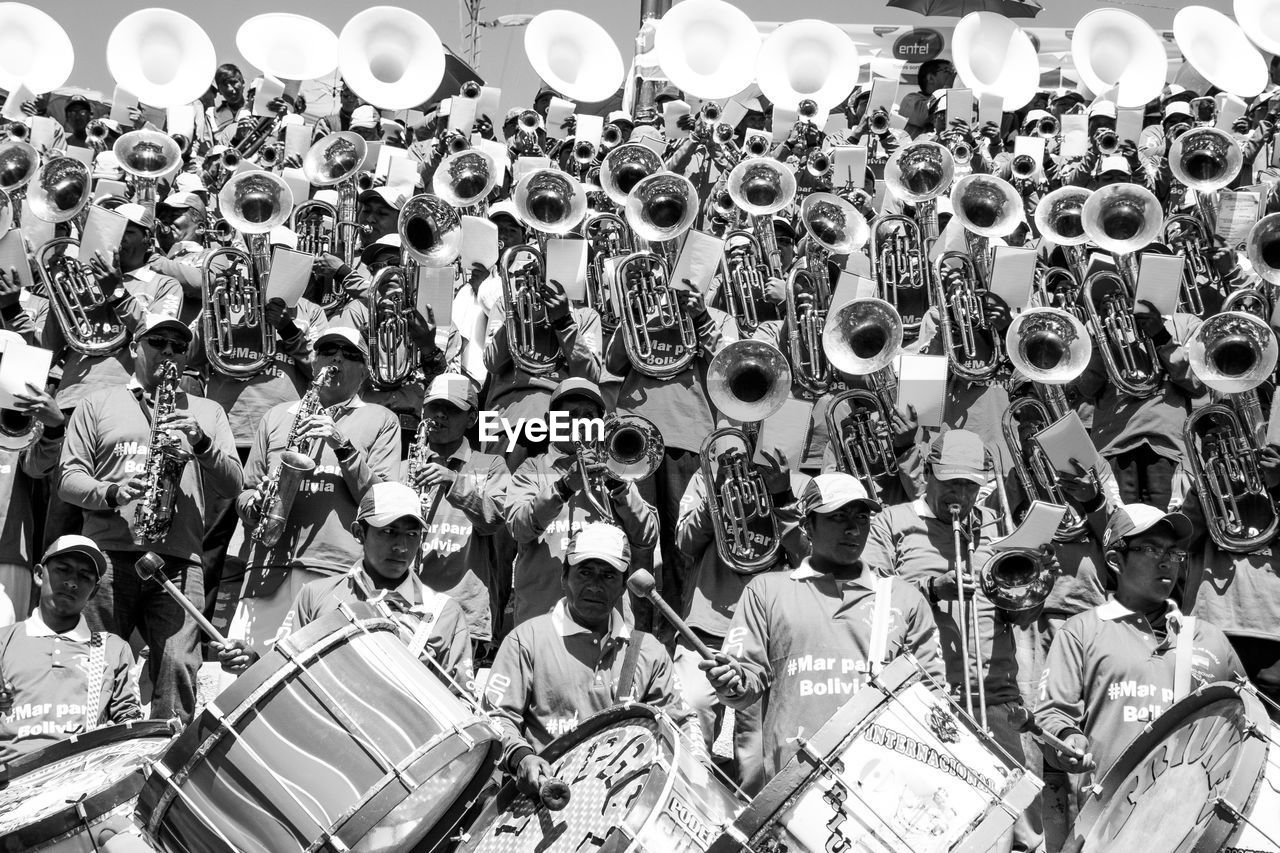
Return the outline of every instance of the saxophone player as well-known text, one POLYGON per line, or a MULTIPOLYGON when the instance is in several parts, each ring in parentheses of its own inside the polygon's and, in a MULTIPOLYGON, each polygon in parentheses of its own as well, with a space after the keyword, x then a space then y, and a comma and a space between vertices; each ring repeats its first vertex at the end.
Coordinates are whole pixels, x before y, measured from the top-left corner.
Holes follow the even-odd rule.
POLYGON ((260 655, 285 624, 290 605, 306 582, 346 572, 359 557, 361 547, 350 531, 360 499, 372 484, 396 479, 400 456, 399 423, 389 409, 363 401, 359 393, 368 373, 368 347, 359 332, 349 327, 331 327, 317 338, 310 364, 316 380, 301 401, 274 405, 259 423, 246 465, 245 487, 237 499, 236 510, 240 520, 228 550, 245 568, 240 598, 227 636, 246 641, 246 645, 260 655), (279 537, 270 545, 259 542, 263 497, 273 479, 279 484, 280 457, 286 450, 305 455, 318 464, 293 484, 299 499, 293 501, 279 537))
POLYGON ((127 384, 90 391, 70 418, 63 445, 57 491, 63 500, 84 510, 84 533, 104 549, 110 565, 84 614, 94 631, 111 631, 127 640, 136 627, 152 650, 148 665, 155 687, 152 717, 189 720, 195 708, 196 672, 200 664, 199 629, 191 617, 157 587, 145 588, 133 564, 142 552, 151 551, 164 558, 167 575, 197 606, 204 598, 201 544, 204 533, 204 505, 209 496, 238 494, 243 476, 226 416, 216 403, 174 388, 161 389, 164 374, 181 375, 192 339, 191 329, 172 317, 148 314, 129 348, 135 369, 127 384), (171 524, 161 538, 138 545, 137 506, 156 499, 159 489, 144 476, 154 434, 163 442, 175 442, 191 456, 172 488, 175 495, 171 524), (172 395, 172 411, 156 416, 157 388, 172 395))

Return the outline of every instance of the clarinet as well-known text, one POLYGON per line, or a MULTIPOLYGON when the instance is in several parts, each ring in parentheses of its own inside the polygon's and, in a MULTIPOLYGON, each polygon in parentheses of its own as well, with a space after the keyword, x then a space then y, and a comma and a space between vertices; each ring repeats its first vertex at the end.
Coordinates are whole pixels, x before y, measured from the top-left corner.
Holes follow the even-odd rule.
POLYGON ((153 394, 151 428, 145 465, 146 488, 143 497, 136 507, 133 529, 134 544, 142 545, 158 541, 166 536, 172 523, 181 473, 192 454, 179 446, 161 422, 176 409, 176 399, 180 374, 174 362, 166 362, 161 368, 160 381, 153 394))
MULTIPOLYGON (((420 421, 408 451, 408 484, 413 487, 416 482, 418 473, 427 465, 432 454, 428 442, 428 436, 434 424, 433 419, 423 416, 420 421)), ((425 486, 418 490, 424 521, 430 522, 429 514, 436 499, 437 486, 425 486)))

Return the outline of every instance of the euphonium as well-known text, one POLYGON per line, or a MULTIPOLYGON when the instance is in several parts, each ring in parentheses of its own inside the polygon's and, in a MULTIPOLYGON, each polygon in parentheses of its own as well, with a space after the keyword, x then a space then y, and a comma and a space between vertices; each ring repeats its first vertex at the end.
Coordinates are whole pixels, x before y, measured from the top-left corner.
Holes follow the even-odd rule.
POLYGON ((900 214, 884 214, 875 217, 871 223, 870 258, 872 273, 876 281, 878 296, 893 306, 903 319, 905 330, 914 338, 918 333, 923 318, 930 306, 929 284, 932 278, 928 252, 919 223, 912 217, 900 214))
POLYGON ((1079 377, 1088 365, 1092 351, 1092 342, 1084 325, 1069 312, 1053 308, 1029 308, 1014 319, 1006 335, 1006 346, 1012 363, 1034 389, 1031 394, 1012 400, 1003 417, 1003 433, 1013 460, 1014 469, 1028 501, 1041 500, 1068 508, 1055 538, 1059 541, 1075 541, 1085 532, 1085 520, 1064 498, 1056 472, 1034 436, 1070 411, 1062 386, 1079 377))
POLYGON ((454 207, 436 196, 421 193, 407 200, 396 221, 402 248, 402 263, 385 267, 376 273, 370 285, 367 327, 364 331, 369 344, 369 361, 371 380, 376 387, 384 390, 400 386, 409 378, 415 366, 417 350, 409 334, 409 315, 416 309, 419 266, 442 267, 454 263, 461 251, 461 220, 454 207))
POLYGON ((925 241, 939 237, 936 209, 936 199, 950 188, 955 175, 956 164, 949 149, 937 143, 925 141, 906 145, 896 151, 885 166, 884 179, 887 187, 897 198, 916 207, 916 218, 925 241))
POLYGON ((822 338, 833 291, 828 272, 828 260, 831 255, 848 256, 867 243, 870 232, 866 222, 851 204, 830 193, 813 193, 802 202, 800 217, 807 236, 803 239, 803 261, 794 265, 788 277, 785 292, 785 306, 788 325, 788 353, 794 379, 809 395, 816 397, 826 392, 830 384, 830 366, 825 355, 822 338))
MULTIPOLYGON (((367 155, 367 142, 356 133, 339 131, 330 133, 311 145, 303 159, 303 172, 312 185, 319 188, 335 187, 338 193, 338 202, 330 238, 325 252, 337 255, 349 266, 354 266, 360 236, 372 230, 357 221, 359 171, 367 155)), ((331 314, 344 301, 345 295, 340 283, 335 280, 332 287, 319 299, 322 308, 331 314)))
POLYGON ((984 298, 987 291, 969 254, 950 250, 941 256, 936 277, 935 303, 939 310, 939 332, 952 372, 971 382, 981 382, 993 378, 999 369, 1004 356, 1001 340, 989 317, 984 298))
POLYGON ((634 484, 652 476, 662 462, 665 446, 660 431, 652 422, 638 415, 611 415, 605 422, 601 440, 577 442, 575 446, 577 464, 582 475, 584 496, 596 511, 607 520, 616 521, 616 515, 613 510, 606 478, 634 484))
POLYGON ((833 397, 826 412, 826 424, 839 469, 861 480, 870 495, 879 496, 878 478, 899 471, 890 424, 897 384, 892 365, 902 346, 904 328, 900 315, 889 302, 874 298, 859 298, 841 306, 823 333, 823 348, 832 366, 842 374, 865 376, 868 388, 850 389, 833 397))
POLYGON ((1210 287, 1221 287, 1221 276, 1209 260, 1209 252, 1212 248, 1212 238, 1203 220, 1194 216, 1183 214, 1168 216, 1162 227, 1161 241, 1184 260, 1179 307, 1185 312, 1203 317, 1205 310, 1201 279, 1210 287))
POLYGON ((750 336, 759 326, 758 306, 764 295, 765 286, 770 274, 759 239, 751 231, 737 230, 725 234, 725 250, 722 261, 723 295, 725 310, 736 320, 740 333, 750 336))
POLYGON ((1023 201, 1015 188, 1001 177, 984 174, 969 174, 956 181, 950 194, 955 217, 964 228, 969 254, 984 286, 989 278, 991 262, 988 242, 991 237, 1007 237, 1023 222, 1023 201))
POLYGON ((1135 289, 1137 276, 1134 253, 1151 243, 1159 233, 1163 220, 1163 213, 1158 199, 1148 188, 1132 183, 1118 183, 1103 187, 1093 192, 1085 202, 1081 210, 1081 224, 1089 240, 1116 256, 1116 265, 1127 286, 1135 289))
MULTIPOLYGON (((78 160, 68 157, 55 156, 43 163, 34 179, 28 184, 26 201, 37 218, 50 223, 58 223, 77 219, 86 211, 91 198, 92 180, 88 168, 78 160)), ((6 231, 12 220, 12 210, 6 210, 4 217, 6 231)), ((8 208, 9 202, 7 196, 4 203, 8 208)))
POLYGON ((275 357, 275 332, 265 319, 265 290, 270 269, 269 232, 288 219, 292 209, 292 193, 283 179, 266 171, 249 171, 232 177, 218 194, 219 206, 228 224, 245 236, 248 252, 231 247, 220 248, 209 254, 202 266, 202 328, 207 358, 214 369, 226 376, 239 379, 248 379, 266 368, 275 357), (250 346, 236 331, 249 332, 255 343, 250 346))
POLYGON ((662 170, 663 166, 662 158, 647 146, 637 143, 629 143, 611 149, 602 161, 600 172, 600 187, 615 205, 625 205, 631 190, 643 179, 662 170))
POLYGON ((612 213, 599 213, 585 221, 584 236, 591 249, 591 260, 588 266, 586 295, 588 305, 599 313, 602 332, 607 341, 619 326, 619 316, 613 303, 609 264, 612 260, 615 265, 635 250, 628 227, 622 217, 612 213))
POLYGON ((484 203, 496 185, 498 177, 498 171, 491 156, 485 152, 477 149, 465 149, 444 159, 434 173, 432 186, 435 195, 461 212, 482 215, 484 203))
POLYGON ((559 342, 550 326, 546 308, 545 260, 544 253, 530 243, 506 248, 499 262, 499 272, 502 283, 505 306, 505 327, 512 359, 519 369, 533 376, 547 376, 556 370, 560 356, 559 342))
POLYGON ((791 378, 783 353, 769 343, 748 340, 731 343, 716 354, 707 370, 706 388, 710 400, 722 415, 742 422, 745 429, 721 428, 711 433, 701 446, 701 467, 719 558, 733 571, 749 575, 769 568, 776 563, 781 546, 781 529, 774 512, 773 501, 762 475, 753 462, 756 426, 779 409, 790 394, 791 378))
POLYGON ((1256 388, 1268 380, 1276 368, 1277 352, 1276 337, 1266 321, 1240 312, 1215 314, 1200 325, 1188 347, 1189 366, 1198 378, 1221 396, 1217 402, 1194 410, 1183 427, 1188 464, 1197 487, 1212 539, 1222 550, 1244 553, 1268 544, 1280 528, 1280 512, 1268 489, 1258 456, 1266 443, 1266 424, 1256 388))
POLYGON ((1037 263, 1034 286, 1040 297, 1042 306, 1066 311, 1082 323, 1087 323, 1087 315, 1080 303, 1082 284, 1071 268, 1057 266, 1049 267, 1037 263))
POLYGON ((1226 300, 1234 307, 1228 307, 1225 302, 1222 310, 1243 310, 1269 321, 1272 313, 1274 285, 1280 284, 1280 214, 1270 214, 1261 218, 1253 225, 1245 242, 1246 255, 1252 270, 1267 284, 1260 288, 1249 288, 1233 291, 1226 300))
POLYGON ((1085 280, 1081 296, 1081 304, 1085 311, 1105 369, 1112 383, 1124 394, 1140 398, 1151 396, 1159 390, 1162 377, 1156 348, 1151 339, 1141 334, 1133 317, 1133 295, 1125 281, 1117 272, 1104 269, 1093 273, 1085 280))
POLYGON ((726 183, 727 189, 735 204, 748 214, 757 238, 765 252, 765 259, 771 276, 782 279, 784 273, 771 216, 790 205, 796 197, 796 183, 794 173, 778 160, 760 157, 745 159, 731 170, 726 183))
POLYGON ((134 200, 145 207, 153 216, 156 202, 156 186, 159 179, 177 168, 182 161, 182 154, 176 142, 167 133, 151 130, 135 130, 122 135, 113 146, 113 152, 123 170, 134 178, 134 200))
POLYGON ((135 509, 133 536, 135 544, 143 545, 161 540, 166 536, 172 523, 181 474, 192 454, 182 448, 171 435, 171 430, 160 423, 176 409, 176 398, 181 373, 172 361, 166 361, 161 369, 160 379, 154 391, 151 410, 151 429, 144 469, 146 487, 135 509))
POLYGON ((324 201, 312 199, 295 206, 291 214, 289 227, 297 236, 297 251, 313 255, 331 253, 335 250, 334 243, 334 224, 337 220, 337 210, 334 205, 324 201))
POLYGON ((634 236, 651 249, 638 249, 617 265, 613 294, 627 353, 635 370, 653 378, 672 379, 690 366, 697 354, 698 342, 693 322, 670 283, 671 262, 667 260, 673 240, 690 228, 697 213, 697 195, 690 181, 685 177, 668 172, 659 172, 640 181, 627 198, 625 216, 634 236))
POLYGON ((1061 246, 1068 259, 1072 271, 1080 281, 1087 275, 1086 260, 1082 247, 1090 238, 1084 227, 1083 218, 1084 205, 1091 196, 1093 191, 1083 187, 1063 186, 1042 197, 1035 211, 1035 225, 1040 235, 1056 245, 1061 246))
POLYGON ((337 368, 331 365, 321 368, 307 392, 300 401, 286 441, 285 447, 276 463, 259 487, 260 494, 259 521, 250 535, 253 540, 269 548, 277 544, 284 530, 294 501, 302 483, 317 466, 314 449, 305 445, 299 435, 304 421, 322 411, 318 389, 333 384, 337 376, 337 368))

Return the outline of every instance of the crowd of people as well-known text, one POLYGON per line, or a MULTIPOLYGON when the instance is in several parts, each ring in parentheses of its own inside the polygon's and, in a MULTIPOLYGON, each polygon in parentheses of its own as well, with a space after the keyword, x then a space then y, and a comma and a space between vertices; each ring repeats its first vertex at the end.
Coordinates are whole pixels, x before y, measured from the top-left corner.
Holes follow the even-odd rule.
MULTIPOLYGON (((643 109, 609 111, 601 138, 577 145, 574 120, 546 127, 551 91, 459 132, 434 103, 410 125, 339 85, 338 108, 308 132, 320 154, 353 135, 407 153, 417 182, 352 169, 347 187, 312 186, 311 199, 334 205, 321 219, 238 234, 264 200, 246 177, 306 166, 283 148, 289 126, 307 123, 304 103, 288 95, 272 101, 273 118, 252 115, 253 88, 236 65, 220 65, 177 167, 153 188, 122 167, 117 141, 154 126, 93 119, 89 102, 73 97, 27 185, 8 187, 12 211, 31 218, 51 164, 87 148, 92 182, 126 188, 92 200, 127 220, 119 246, 85 258, 27 243, 31 271, 0 270, 5 344, 53 351, 48 383, 29 385, 4 414, 15 440, 0 452, 0 574, 10 626, 0 629, 0 758, 21 756, 75 732, 144 716, 189 722, 198 709, 201 661, 217 662, 224 687, 290 633, 351 602, 366 602, 405 625, 405 640, 457 693, 491 711, 503 734, 502 768, 532 792, 552 770, 539 751, 593 713, 632 699, 665 709, 701 751, 752 795, 884 664, 906 654, 985 725, 995 743, 1046 780, 1045 794, 1021 816, 1004 849, 1034 850, 1060 843, 1080 792, 1107 770, 1137 732, 1201 683, 1247 679, 1263 696, 1280 696, 1280 579, 1272 556, 1280 455, 1267 430, 1272 375, 1250 389, 1260 414, 1221 457, 1246 471, 1199 475, 1194 458, 1212 444, 1183 432, 1194 412, 1244 399, 1212 391, 1190 357, 1203 322, 1233 307, 1271 324, 1277 275, 1224 226, 1130 250, 1187 259, 1176 312, 1134 300, 1130 263, 1099 244, 1086 253, 1046 228, 1042 203, 1058 189, 1142 188, 1158 201, 1160 215, 1204 215, 1217 193, 1189 193, 1170 154, 1178 139, 1212 126, 1201 92, 1171 85, 1148 106, 1137 138, 1117 138, 1116 103, 1052 89, 994 123, 947 116, 956 68, 931 59, 896 108, 870 107, 871 86, 857 88, 830 116, 802 115, 779 133, 764 95, 749 97, 733 126, 705 107, 662 121, 682 91, 660 86, 643 109), (1026 423, 1007 429, 1011 404, 1046 393, 1002 348, 1009 325, 1032 306, 1089 318, 1087 285, 1101 270, 1121 281, 1121 309, 1094 321, 1088 362, 1062 390, 1065 410, 1088 430, 1101 462, 1045 479, 1024 473, 1046 459, 1026 423), (928 425, 874 375, 841 372, 837 353, 813 350, 812 326, 841 314, 833 292, 886 299, 897 311, 905 352, 949 358, 940 425, 928 425), (952 179, 982 175, 1014 194, 1013 228, 991 241, 1036 250, 1023 305, 993 293, 986 244, 965 244, 949 181, 914 199, 932 164, 952 179), (1065 507, 1064 521, 1039 544, 1044 593, 1016 608, 984 589, 984 569, 1035 500, 1065 507), (608 443, 479 437, 479 416, 628 424, 650 458, 636 477, 608 443), (770 431, 721 412, 723 385, 754 402, 767 394, 812 404, 798 452, 750 444, 770 431), (776 212, 747 218, 730 175, 757 158, 796 187, 776 212), (262 245, 312 254, 311 277, 301 297, 268 299, 262 245), (904 226, 918 221, 926 239, 956 233, 976 275, 920 257, 894 267, 904 226), (668 277, 689 231, 723 241, 724 258, 706 290, 668 277), (494 171, 492 190, 460 210, 441 202, 441 184, 465 196, 445 160, 483 151, 494 171), (786 388, 742 391, 743 340, 793 359, 786 388), (146 552, 163 558, 163 573, 227 635, 215 643, 173 597, 134 568, 146 552), (586 267, 577 283, 548 277, 548 244, 562 237, 586 242, 586 267), (625 584, 643 568, 712 659, 625 584), (551 237, 563 200, 535 182, 549 172, 564 176, 589 209, 551 237), (842 256, 801 205, 818 197, 857 238, 842 256), (115 312, 124 333, 104 346, 66 303, 115 312), (417 307, 422 266, 451 271, 452 301, 417 307), (692 197, 627 195, 650 172, 687 178, 692 197), (851 388, 883 403, 827 421, 832 401, 851 388), (748 454, 720 454, 707 437, 722 426, 743 428, 748 454), (1088 119, 1081 155, 1062 155, 1062 125, 1074 115, 1088 119), (865 174, 838 175, 836 151, 865 149, 865 174), (1048 748, 1024 733, 1021 709, 1070 749, 1048 748), (1019 163, 1018 139, 1043 140, 1043 157, 1019 163), (689 226, 644 248, 643 227, 689 226), (626 298, 657 282, 656 302, 626 298), (733 755, 712 748, 730 726, 733 755), (590 225, 613 213, 619 230, 590 225)), ((1279 209, 1271 167, 1280 66, 1272 62, 1270 87, 1220 133, 1241 156, 1222 194, 1252 187, 1263 215, 1279 209)), ((24 156, 31 120, 11 122, 0 163, 24 156)), ((849 348, 875 350, 880 330, 849 326, 849 348)), ((50 232, 79 240, 85 220, 68 216, 50 232)))

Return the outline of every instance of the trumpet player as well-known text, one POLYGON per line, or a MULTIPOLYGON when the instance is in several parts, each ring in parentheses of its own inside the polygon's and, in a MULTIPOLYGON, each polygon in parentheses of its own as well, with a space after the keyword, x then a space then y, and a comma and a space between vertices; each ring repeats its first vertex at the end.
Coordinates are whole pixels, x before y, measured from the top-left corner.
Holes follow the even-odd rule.
POLYGON ((364 103, 362 98, 340 78, 337 86, 338 106, 338 111, 319 119, 316 123, 312 137, 313 141, 317 141, 332 132, 351 130, 355 110, 364 103))
POLYGON ((80 95, 74 95, 64 103, 64 115, 63 124, 66 146, 71 146, 90 149, 94 148, 93 142, 87 130, 92 119, 92 106, 86 98, 80 95))
POLYGON ((220 99, 206 109, 206 116, 212 131, 215 144, 233 146, 252 131, 256 122, 246 98, 244 75, 238 67, 231 63, 224 63, 215 70, 214 81, 220 99))
POLYGON ((195 192, 172 192, 156 205, 156 242, 160 252, 150 260, 149 266, 161 274, 172 277, 180 283, 183 293, 183 302, 178 316, 184 323, 191 323, 200 311, 202 303, 203 260, 207 250, 203 242, 204 230, 207 223, 206 204, 195 192))
POLYGON ((172 365, 181 375, 192 339, 191 329, 168 315, 147 315, 129 347, 134 372, 126 383, 86 393, 67 424, 57 488, 61 499, 84 510, 83 533, 105 550, 110 566, 84 613, 90 627, 128 639, 136 627, 152 651, 148 665, 155 688, 151 711, 153 718, 189 720, 195 708, 197 670, 200 663, 198 626, 158 585, 145 586, 133 566, 142 552, 151 551, 164 559, 166 575, 198 606, 204 595, 201 559, 205 503, 210 496, 235 494, 241 487, 242 473, 225 413, 215 402, 174 389, 174 409, 166 413, 153 410, 164 372, 172 365), (138 503, 155 499, 160 484, 148 482, 147 463, 155 436, 163 443, 176 444, 191 457, 171 487, 176 495, 171 525, 161 539, 139 544, 137 538, 138 503))
MULTIPOLYGON (((575 532, 590 522, 616 523, 624 532, 632 550, 645 555, 652 553, 658 544, 658 516, 634 483, 615 480, 596 466, 600 464, 585 447, 581 451, 573 440, 553 440, 545 452, 527 457, 513 473, 506 495, 506 521, 517 544, 512 583, 514 625, 552 611, 559 595, 557 569, 563 561, 575 532), (596 502, 604 503, 615 518, 602 518, 596 502)), ((596 383, 578 377, 563 380, 552 393, 548 405, 549 416, 584 425, 603 418, 607 408, 596 383)))
POLYGON ((345 327, 329 327, 316 339, 311 360, 311 376, 326 378, 326 383, 314 385, 316 410, 298 417, 301 401, 279 403, 266 412, 258 426, 246 465, 245 487, 237 499, 236 510, 241 521, 230 541, 228 562, 219 596, 235 595, 234 587, 241 579, 240 598, 228 634, 260 654, 285 624, 290 605, 306 582, 346 572, 359 556, 360 548, 351 531, 360 498, 372 484, 397 478, 400 455, 399 423, 388 409, 364 401, 359 394, 368 372, 368 348, 358 331, 345 327), (261 519, 263 490, 282 453, 288 449, 309 456, 317 463, 297 484, 299 499, 293 501, 280 538, 270 547, 251 537, 261 519))

